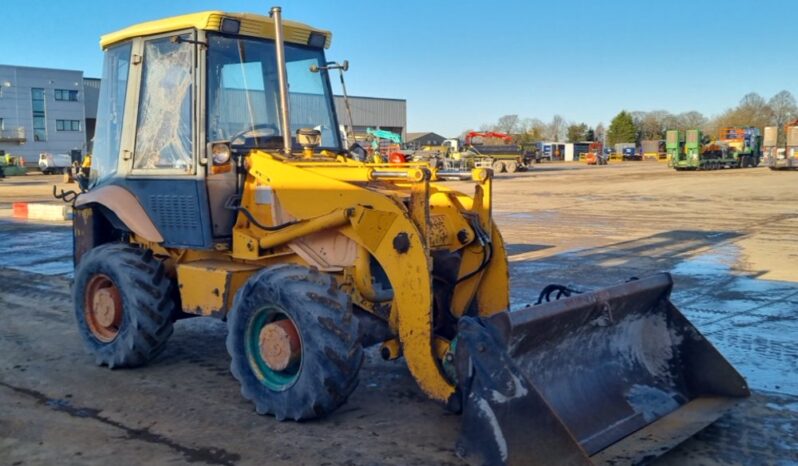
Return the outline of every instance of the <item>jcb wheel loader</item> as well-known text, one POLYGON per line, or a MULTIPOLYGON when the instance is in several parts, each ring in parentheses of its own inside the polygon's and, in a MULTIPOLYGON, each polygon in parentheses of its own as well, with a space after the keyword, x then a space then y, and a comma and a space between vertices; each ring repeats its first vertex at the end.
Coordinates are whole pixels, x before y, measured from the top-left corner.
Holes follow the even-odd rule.
POLYGON ((324 51, 330 45, 331 33, 281 19, 279 7, 268 16, 210 11, 145 23, 101 37, 105 58, 91 175, 74 201, 74 313, 84 341, 98 363, 112 368, 145 365, 165 347, 175 319, 191 316, 213 316, 227 320, 231 371, 258 412, 282 419, 308 419, 329 414, 346 401, 356 385, 364 347, 379 344, 385 359, 403 358, 423 392, 463 415, 463 431, 456 453, 490 464, 588 464, 595 460, 628 462, 659 454, 711 422, 749 393, 744 380, 670 302, 671 278, 662 274, 510 312, 507 253, 492 217, 491 169, 473 169, 473 196, 431 182, 427 164, 382 165, 355 161, 341 145, 324 51))

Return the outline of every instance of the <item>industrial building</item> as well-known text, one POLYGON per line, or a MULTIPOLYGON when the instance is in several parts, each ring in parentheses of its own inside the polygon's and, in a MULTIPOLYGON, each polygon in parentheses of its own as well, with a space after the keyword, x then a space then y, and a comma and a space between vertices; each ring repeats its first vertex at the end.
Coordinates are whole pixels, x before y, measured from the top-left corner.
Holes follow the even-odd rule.
MULTIPOLYGON (((35 164, 40 153, 86 153, 89 149, 94 134, 100 85, 100 80, 95 78, 83 78, 83 71, 0 65, 0 150, 15 155, 23 156, 27 164, 35 164)), ((406 136, 407 120, 407 109, 406 100, 402 99, 349 96, 353 129, 358 139, 366 137, 366 129, 370 127, 384 129, 406 136)), ((334 96, 335 105, 340 125, 349 125, 349 118, 343 96, 334 96)))
POLYGON ((84 151, 86 146, 86 128, 85 113, 86 103, 82 71, 0 65, 0 150, 24 157, 27 163, 35 163, 41 152, 60 153, 69 153, 73 151, 84 151))
MULTIPOLYGON (((352 117, 353 130, 357 139, 366 138, 366 129, 370 127, 386 130, 402 135, 402 139, 406 141, 407 117, 406 99, 381 98, 357 96, 348 96, 352 117)), ((335 95, 334 99, 339 125, 349 125, 349 120, 343 96, 335 95)))
POLYGON ((407 133, 407 137, 404 140, 409 148, 418 149, 424 146, 441 146, 446 139, 445 137, 433 132, 414 132, 412 133, 407 133))

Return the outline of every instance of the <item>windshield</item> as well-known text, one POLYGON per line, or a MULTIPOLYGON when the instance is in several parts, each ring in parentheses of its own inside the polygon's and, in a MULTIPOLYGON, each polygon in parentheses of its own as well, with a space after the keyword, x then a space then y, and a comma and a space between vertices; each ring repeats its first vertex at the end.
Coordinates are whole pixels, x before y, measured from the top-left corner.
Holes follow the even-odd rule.
MULTIPOLYGON (((282 137, 279 114, 279 91, 274 42, 269 40, 225 36, 213 34, 208 36, 208 75, 207 132, 209 140, 225 140, 257 137, 257 144, 280 148, 282 137)), ((290 117, 290 131, 296 147, 296 131, 301 128, 314 128, 321 132, 321 148, 340 149, 340 141, 327 72, 323 70, 315 73, 310 71, 311 65, 324 66, 326 62, 322 50, 285 43, 285 51, 289 93, 290 117)))

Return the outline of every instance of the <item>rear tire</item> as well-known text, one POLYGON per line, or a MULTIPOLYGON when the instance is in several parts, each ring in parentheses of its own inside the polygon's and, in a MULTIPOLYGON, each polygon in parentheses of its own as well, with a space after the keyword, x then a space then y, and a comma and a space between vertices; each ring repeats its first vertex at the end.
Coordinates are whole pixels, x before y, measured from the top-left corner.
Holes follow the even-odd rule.
POLYGON ((506 171, 509 173, 516 173, 518 170, 518 166, 517 162, 513 161, 507 161, 505 165, 506 171))
POLYGON ((505 172, 505 165, 503 161, 494 161, 492 164, 492 168, 495 173, 501 173, 505 172))
POLYGON ((137 248, 124 244, 107 244, 96 247, 83 256, 75 272, 73 291, 74 311, 80 333, 86 347, 94 355, 98 365, 106 365, 110 368, 141 366, 156 357, 164 348, 173 331, 172 318, 176 312, 175 289, 172 279, 166 276, 163 263, 154 257, 151 250, 137 248))
POLYGON ((332 412, 344 403, 357 385, 359 370, 363 360, 363 350, 358 340, 357 323, 352 313, 352 306, 348 295, 338 290, 335 280, 329 275, 300 266, 287 264, 264 269, 252 277, 236 294, 234 308, 228 316, 228 332, 226 346, 231 358, 231 372, 240 383, 243 397, 253 402, 259 414, 272 414, 279 420, 291 419, 298 420, 321 417, 332 412), (287 366, 277 371, 262 355, 273 345, 263 345, 264 330, 268 325, 287 319, 298 336, 299 356, 287 366))

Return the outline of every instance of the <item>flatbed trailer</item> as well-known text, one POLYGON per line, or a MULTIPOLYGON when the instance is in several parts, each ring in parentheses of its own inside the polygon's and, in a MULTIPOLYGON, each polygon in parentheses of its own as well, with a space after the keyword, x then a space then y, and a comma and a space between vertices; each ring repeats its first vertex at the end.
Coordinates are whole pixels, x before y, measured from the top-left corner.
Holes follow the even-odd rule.
MULTIPOLYGON (((750 127, 721 128, 718 139, 707 144, 702 144, 702 131, 695 129, 686 131, 686 136, 683 151, 675 150, 675 157, 670 159, 669 165, 677 171, 688 170, 713 170, 727 168, 745 168, 758 166, 762 155, 762 138, 758 128, 750 127)), ((669 142, 668 146, 674 144, 669 142)))

